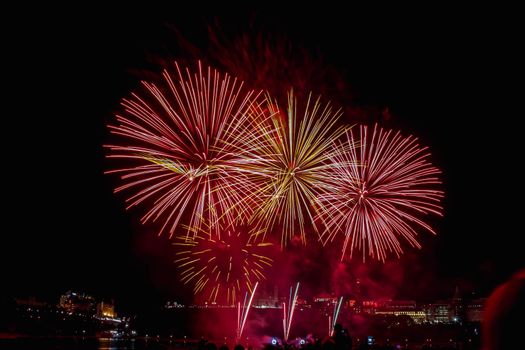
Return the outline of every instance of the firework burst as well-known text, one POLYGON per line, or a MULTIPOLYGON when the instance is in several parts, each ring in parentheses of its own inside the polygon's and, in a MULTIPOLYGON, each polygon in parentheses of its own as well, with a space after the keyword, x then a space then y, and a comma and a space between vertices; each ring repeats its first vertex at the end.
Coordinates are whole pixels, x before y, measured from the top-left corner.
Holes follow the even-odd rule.
POLYGON ((341 111, 333 111, 330 104, 322 105, 319 98, 315 100, 309 97, 303 110, 298 110, 297 102, 291 92, 288 99, 288 107, 286 114, 273 103, 269 103, 269 110, 273 125, 266 127, 254 144, 257 154, 254 161, 248 166, 251 175, 259 185, 257 197, 262 198, 262 202, 253 215, 252 220, 263 224, 267 232, 276 227, 282 230, 281 241, 282 247, 293 238, 297 229, 303 242, 306 243, 305 228, 308 223, 312 223, 313 230, 317 229, 313 224, 315 215, 312 204, 316 197, 320 182, 326 178, 324 174, 331 165, 329 161, 333 142, 338 137, 344 133, 344 128, 335 125, 341 114, 341 111))
POLYGON ((196 232, 193 239, 189 239, 185 236, 177 236, 173 244, 177 249, 175 262, 179 268, 181 281, 185 284, 193 284, 193 290, 195 294, 202 294, 205 300, 212 302, 225 302, 231 306, 246 292, 253 293, 254 287, 258 281, 265 279, 264 270, 271 265, 273 261, 268 255, 272 248, 272 244, 261 240, 261 232, 241 226, 235 227, 231 226, 224 228, 219 225, 222 232, 218 240, 211 233, 212 228, 204 222, 199 228, 190 229, 196 232))
POLYGON ((158 234, 168 230, 171 238, 183 218, 188 227, 198 227, 204 217, 213 227, 221 218, 231 223, 249 214, 254 204, 244 194, 253 193, 256 189, 247 174, 240 169, 250 159, 252 140, 260 138, 259 133, 265 128, 259 128, 258 123, 265 123, 265 113, 262 107, 265 97, 252 91, 246 92, 240 82, 209 68, 204 72, 199 62, 198 72, 192 73, 189 69, 183 70, 175 63, 176 74, 172 75, 166 69, 163 73, 164 83, 160 86, 146 82, 142 83, 146 91, 143 95, 133 94, 131 98, 123 100, 124 114, 116 116, 118 124, 108 126, 111 132, 122 140, 116 145, 107 145, 110 151, 109 158, 116 158, 125 161, 125 166, 107 173, 119 173, 124 184, 116 188, 115 192, 126 191, 131 195, 127 198, 128 208, 144 203, 148 208, 142 219, 143 223, 157 220, 162 224, 158 234))
POLYGON ((366 126, 359 127, 359 135, 355 139, 352 130, 347 131, 347 140, 336 145, 337 153, 331 158, 334 164, 328 177, 326 191, 318 195, 320 217, 326 227, 321 237, 324 242, 331 241, 339 233, 344 233, 344 243, 342 249, 342 260, 349 249, 351 258, 355 249, 362 251, 364 260, 367 253, 373 258, 384 261, 388 253, 393 253, 398 257, 403 253, 400 238, 406 241, 413 247, 421 247, 416 238, 418 227, 435 234, 434 230, 419 217, 429 214, 443 215, 440 203, 444 193, 436 188, 442 183, 439 179, 440 171, 427 160, 430 154, 427 149, 420 147, 415 136, 404 137, 398 132, 386 131, 376 126, 370 134, 366 126))

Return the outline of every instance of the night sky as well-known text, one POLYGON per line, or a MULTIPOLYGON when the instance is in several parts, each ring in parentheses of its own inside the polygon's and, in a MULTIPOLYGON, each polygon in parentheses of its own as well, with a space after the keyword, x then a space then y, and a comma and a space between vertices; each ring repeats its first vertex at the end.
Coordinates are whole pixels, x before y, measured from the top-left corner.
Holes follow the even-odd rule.
POLYGON ((118 180, 102 173, 109 168, 102 145, 110 139, 105 126, 119 109, 119 100, 138 88, 138 81, 160 71, 159 63, 189 56, 176 44, 177 32, 205 53, 208 25, 215 24, 229 36, 260 31, 289 40, 295 47, 323 58, 322 67, 333 69, 345 83, 341 94, 351 95, 353 105, 373 115, 367 120, 417 135, 431 149, 433 162, 443 170, 445 218, 434 221, 438 236, 423 235, 423 250, 409 250, 399 263, 407 269, 394 297, 427 300, 450 297, 456 284, 466 292, 476 291, 483 296, 525 264, 522 246, 518 242, 523 231, 520 201, 522 174, 518 169, 522 160, 519 123, 523 107, 513 108, 518 98, 512 86, 518 79, 512 23, 496 12, 421 10, 419 16, 394 16, 387 10, 380 12, 343 11, 337 8, 313 9, 302 12, 267 9, 206 9, 182 10, 175 7, 152 7, 109 13, 104 9, 65 10, 70 15, 20 19, 14 30, 28 29, 28 34, 16 40, 10 54, 13 64, 5 67, 9 85, 8 106, 3 112, 4 164, 4 204, 2 248, 2 293, 8 296, 36 296, 53 301, 70 288, 105 298, 114 297, 122 309, 135 309, 189 294, 178 285, 167 237, 156 238, 155 232, 138 224, 141 211, 124 211, 124 196, 111 193, 118 180), (429 283, 414 287, 419 279, 429 283))

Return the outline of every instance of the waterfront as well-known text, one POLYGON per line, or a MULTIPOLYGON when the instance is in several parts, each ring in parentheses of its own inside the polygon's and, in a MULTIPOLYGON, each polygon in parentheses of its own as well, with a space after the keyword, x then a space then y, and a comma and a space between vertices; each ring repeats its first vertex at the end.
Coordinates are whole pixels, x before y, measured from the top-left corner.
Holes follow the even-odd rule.
MULTIPOLYGON (((119 339, 88 337, 19 337, 21 338, 0 339, 0 349, 25 350, 144 350, 162 350, 185 349, 191 350, 196 349, 210 349, 216 347, 224 349, 233 349, 233 345, 219 341, 208 342, 195 340, 160 338, 151 338, 119 339), (210 346, 211 343, 215 344, 210 346)), ((452 341, 432 342, 417 342, 407 343, 403 341, 398 342, 394 341, 376 344, 366 347, 372 349, 423 349, 427 348, 440 349, 479 349, 479 343, 471 342, 456 342, 452 341)), ((316 344, 314 341, 301 343, 293 341, 289 344, 297 348, 308 349, 317 349, 323 348, 323 343, 327 339, 318 339, 316 344)), ((256 345, 245 343, 244 346, 247 349, 256 349, 263 348, 279 350, 283 348, 278 344, 275 346, 271 345, 271 338, 268 343, 256 345)), ((353 349, 362 349, 363 345, 354 341, 353 349)))
MULTIPOLYGON (((81 293, 68 293, 60 297, 58 306, 33 299, 18 299, 11 310, 12 317, 3 321, 9 332, 0 335, 5 348, 26 349, 107 349, 143 349, 197 348, 199 343, 208 342, 233 348, 236 344, 238 307, 213 304, 186 305, 175 301, 166 301, 162 307, 154 307, 134 315, 117 315, 111 303, 96 303, 96 299, 81 293), (81 298, 69 298, 70 295, 85 296, 81 298)), ((352 338, 354 347, 364 344, 402 348, 443 347, 461 349, 479 349, 480 329, 483 304, 480 299, 464 298, 457 291, 452 298, 429 304, 408 300, 335 298, 327 295, 298 299, 296 308, 287 343, 301 348, 310 343, 323 343, 328 337, 332 324, 332 315, 340 299, 341 306, 337 321, 352 338)), ((271 343, 283 344, 283 301, 274 295, 255 299, 245 326, 244 332, 239 342, 246 348, 260 349, 271 343)))

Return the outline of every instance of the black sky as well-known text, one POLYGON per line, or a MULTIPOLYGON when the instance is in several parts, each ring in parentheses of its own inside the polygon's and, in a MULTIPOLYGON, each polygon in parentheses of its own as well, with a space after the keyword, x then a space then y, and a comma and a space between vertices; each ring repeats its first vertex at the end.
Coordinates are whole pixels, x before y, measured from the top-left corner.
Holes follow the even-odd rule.
POLYGON ((108 138, 105 127, 119 107, 119 100, 138 86, 139 72, 160 69, 154 65, 156 56, 167 60, 178 59, 173 27, 198 46, 206 41, 206 25, 218 20, 227 33, 251 29, 250 22, 260 23, 270 32, 286 37, 307 49, 322 53, 326 63, 343 72, 358 105, 390 110, 392 118, 387 125, 419 136, 422 143, 431 147, 434 162, 443 169, 446 195, 444 220, 437 221, 438 236, 426 239, 424 250, 410 254, 421 267, 407 275, 399 296, 416 297, 409 287, 419 274, 428 274, 435 283, 422 298, 444 297, 456 283, 484 294, 525 264, 520 238, 522 234, 520 199, 522 174, 518 169, 522 160, 518 122, 523 112, 514 106, 522 97, 512 88, 517 79, 518 58, 512 20, 502 13, 488 9, 451 10, 447 9, 417 10, 419 14, 398 16, 387 10, 377 12, 331 8, 307 10, 303 13, 279 9, 202 9, 184 10, 174 7, 141 8, 109 13, 102 9, 65 10, 66 15, 42 15, 35 18, 23 17, 13 28, 14 32, 30 31, 19 39, 13 38, 14 45, 9 55, 15 63, 5 67, 10 91, 7 103, 14 108, 4 110, 6 125, 3 129, 6 180, 2 267, 2 292, 7 296, 34 295, 52 299, 68 289, 84 290, 101 297, 115 297, 125 305, 135 305, 181 294, 168 254, 167 241, 138 225, 139 212, 124 212, 123 197, 112 194, 115 179, 102 175, 107 166, 102 145, 108 138))

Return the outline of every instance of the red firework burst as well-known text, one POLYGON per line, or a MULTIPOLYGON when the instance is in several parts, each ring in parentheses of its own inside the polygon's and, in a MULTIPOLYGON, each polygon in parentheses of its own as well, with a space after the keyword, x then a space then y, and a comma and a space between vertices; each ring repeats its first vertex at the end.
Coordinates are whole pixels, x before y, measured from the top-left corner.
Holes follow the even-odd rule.
POLYGON ((223 218, 230 224, 249 213, 254 205, 245 194, 255 192, 255 187, 242 169, 243 165, 250 162, 250 154, 253 143, 262 129, 258 127, 258 123, 265 123, 266 113, 261 107, 265 98, 252 91, 245 92, 242 83, 210 68, 204 71, 199 63, 198 72, 192 73, 188 68, 183 72, 175 62, 176 74, 172 75, 166 69, 163 73, 164 81, 160 86, 146 82, 142 83, 146 91, 143 95, 133 94, 131 98, 123 100, 124 114, 116 116, 118 124, 108 126, 112 134, 120 136, 119 145, 106 145, 110 150, 109 158, 124 159, 127 165, 107 173, 119 173, 124 183, 115 192, 127 190, 131 195, 127 198, 128 208, 146 202, 149 207, 142 219, 142 223, 159 220, 162 224, 158 234, 168 230, 171 237, 184 217, 189 227, 199 227, 203 218, 213 225, 223 218))
POLYGON ((393 253, 398 257, 403 253, 400 237, 414 247, 421 247, 416 238, 418 227, 435 234, 434 230, 420 217, 429 214, 442 215, 441 200, 444 192, 436 188, 441 182, 438 176, 442 172, 427 160, 430 154, 426 148, 420 148, 416 137, 403 137, 399 132, 385 131, 376 125, 370 134, 366 126, 361 126, 356 140, 351 129, 347 134, 347 140, 336 145, 339 150, 332 158, 334 164, 327 176, 326 191, 317 196, 319 215, 326 228, 322 236, 324 242, 333 240, 337 234, 342 232, 345 236, 342 251, 342 260, 349 248, 351 258, 355 249, 362 250, 364 260, 367 252, 373 258, 384 261, 388 253, 393 253))

